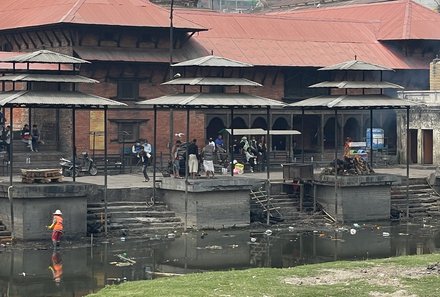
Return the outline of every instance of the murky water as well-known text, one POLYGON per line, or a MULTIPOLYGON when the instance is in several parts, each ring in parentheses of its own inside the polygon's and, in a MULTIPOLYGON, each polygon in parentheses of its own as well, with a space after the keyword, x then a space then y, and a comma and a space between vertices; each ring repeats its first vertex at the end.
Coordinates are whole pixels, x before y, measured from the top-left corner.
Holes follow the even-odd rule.
POLYGON ((106 243, 97 243, 93 246, 76 246, 65 243, 58 253, 42 245, 28 244, 14 248, 0 248, 0 297, 51 296, 82 296, 98 290, 108 284, 155 278, 168 274, 199 272, 217 270, 240 269, 255 267, 289 267, 304 264, 338 260, 378 258, 403 255, 432 253, 440 250, 440 236, 438 227, 433 225, 415 224, 388 226, 369 224, 358 226, 350 226, 329 232, 309 232, 298 234, 286 228, 279 230, 274 227, 271 235, 240 230, 194 232, 173 238, 162 237, 155 240, 122 240, 118 238, 106 243))

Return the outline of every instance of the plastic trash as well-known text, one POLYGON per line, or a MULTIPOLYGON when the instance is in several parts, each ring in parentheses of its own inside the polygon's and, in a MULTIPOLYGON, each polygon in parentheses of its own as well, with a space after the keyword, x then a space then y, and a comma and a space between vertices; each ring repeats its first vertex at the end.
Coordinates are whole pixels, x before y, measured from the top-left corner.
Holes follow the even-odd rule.
POLYGON ((264 234, 268 236, 272 235, 272 230, 269 229, 265 231, 264 234))
POLYGON ((383 232, 383 236, 386 237, 390 236, 390 233, 388 232, 383 232))
POLYGON ((355 223, 352 225, 357 228, 361 227, 360 226, 359 224, 355 223))
POLYGON ((255 243, 257 239, 253 237, 252 238, 251 236, 250 241, 254 243, 254 241, 255 243))
POLYGON ((288 228, 289 231, 294 231, 294 227, 290 226, 288 228))
POLYGON ((352 229, 354 228, 350 229, 350 233, 351 235, 355 235, 357 233, 356 229, 352 229))
POLYGON ((121 241, 125 241, 127 239, 125 237, 121 237, 120 239, 121 241))
POLYGON ((170 233, 166 236, 171 239, 171 238, 175 238, 176 236, 176 234, 172 233, 170 233))

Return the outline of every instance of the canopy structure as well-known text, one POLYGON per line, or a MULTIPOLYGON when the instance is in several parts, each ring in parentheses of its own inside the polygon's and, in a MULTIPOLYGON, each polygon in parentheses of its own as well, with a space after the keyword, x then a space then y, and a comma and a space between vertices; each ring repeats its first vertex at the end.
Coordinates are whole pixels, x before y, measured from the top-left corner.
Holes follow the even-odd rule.
POLYGON ((26 82, 50 82, 71 83, 99 83, 99 81, 79 75, 75 75, 61 74, 55 76, 52 74, 47 74, 27 73, 25 74, 21 73, 19 74, 7 74, 3 76, 0 76, 0 81, 10 81, 15 82, 19 81, 26 82))
POLYGON ((195 78, 179 78, 166 82, 162 83, 162 85, 178 85, 201 86, 219 86, 217 85, 226 86, 248 86, 261 87, 262 85, 256 82, 243 78, 229 78, 207 77, 197 77, 195 78))
MULTIPOLYGON (((98 81, 78 75, 79 65, 91 62, 66 55, 45 50, 41 50, 32 53, 28 53, 5 58, 0 62, 12 63, 12 69, 8 68, 0 79, 2 82, 2 92, 0 92, 0 106, 10 108, 10 117, 9 121, 11 130, 13 131, 13 108, 63 108, 72 110, 72 162, 76 165, 76 109, 104 109, 104 159, 107 160, 107 111, 109 106, 126 106, 126 104, 116 101, 91 94, 87 94, 76 91, 76 83, 98 83, 98 81), (33 81, 41 84, 46 90, 33 90, 33 81), (5 82, 9 82, 13 91, 5 91, 5 82), (30 65, 40 65, 37 73, 30 65), (53 91, 51 87, 56 84, 58 91, 53 91), (64 67, 71 64, 71 68, 64 67), (22 88, 17 90, 17 85, 22 88), (40 83, 46 83, 48 87, 40 83), (62 84, 66 88, 61 88, 62 84), (22 67, 24 63, 26 67, 22 67), (15 84, 19 82, 22 84, 15 84)), ((107 162, 105 162, 104 171, 104 193, 105 209, 104 213, 105 219, 104 228, 107 235, 107 162)), ((11 138, 9 150, 9 155, 10 177, 9 182, 12 187, 13 176, 13 137, 14 133, 11 133, 11 138)), ((13 212, 11 207, 11 221, 14 220, 13 212)), ((75 183, 75 174, 72 174, 73 180, 75 183)), ((56 119, 54 123, 60 123, 56 119)), ((12 226, 12 234, 15 230, 12 226)))
MULTIPOLYGON (((183 78, 179 76, 177 78, 163 84, 166 85, 183 85, 183 93, 163 96, 158 98, 151 99, 138 102, 137 104, 148 106, 152 106, 154 110, 154 146, 156 146, 156 130, 157 109, 160 108, 170 110, 170 119, 172 117, 173 109, 182 109, 186 110, 186 121, 187 125, 186 132, 187 142, 189 142, 189 136, 190 110, 205 109, 230 109, 231 123, 233 123, 235 109, 258 109, 265 108, 268 128, 270 124, 270 108, 281 108, 287 105, 279 101, 249 94, 241 93, 242 86, 255 87, 263 86, 261 84, 242 78, 226 78, 222 75, 218 77, 197 77, 183 78), (203 86, 215 86, 222 87, 223 92, 203 92, 203 86), (200 86, 200 93, 185 93, 185 86, 200 86), (238 87, 238 93, 233 93, 232 90, 237 90, 229 87, 238 87)), ((236 61, 221 57, 211 55, 171 65, 174 67, 196 67, 239 68, 253 67, 253 65, 236 61)), ((187 210, 188 174, 188 166, 186 166, 185 177, 185 211, 187 210)), ((173 143, 173 119, 170 120, 170 143, 173 143)), ((230 143, 233 144, 233 137, 235 130, 231 124, 230 131, 230 143)), ((153 191, 155 191, 156 172, 154 167, 153 176, 153 191)), ((230 160, 234 160, 234 152, 231 148, 230 153, 230 160)), ((269 185, 269 166, 267 166, 267 181, 269 185)), ((231 176, 235 175, 231 164, 231 176)), ((267 139, 269 139, 269 130, 266 130, 267 139)), ((188 160, 188 148, 186 154, 186 160, 188 160)), ((264 130, 261 129, 260 135, 264 134, 264 130)), ((267 220, 269 224, 269 211, 267 220)), ((185 231, 187 224, 186 219, 185 222, 185 231)), ((269 145, 266 145, 269 153, 269 145)), ((271 191, 269 186, 267 191, 271 191)), ((268 158, 267 156, 267 163, 269 164, 268 158)))
MULTIPOLYGON (((371 167, 373 167, 373 110, 384 109, 406 109, 407 117, 407 137, 408 137, 409 125, 408 121, 409 117, 409 109, 413 106, 418 104, 404 99, 388 97, 383 94, 383 89, 404 89, 401 86, 380 80, 381 81, 350 81, 346 80, 331 82, 327 81, 312 85, 313 88, 322 87, 329 88, 329 95, 315 97, 289 104, 290 108, 302 109, 302 129, 304 132, 304 110, 334 110, 334 140, 335 150, 334 159, 338 160, 338 110, 370 110, 370 149, 369 156, 371 167), (344 95, 340 95, 341 89, 359 89, 358 95, 349 94, 346 90, 344 95), (365 89, 380 89, 380 94, 366 94, 365 89), (332 92, 332 88, 339 90, 332 92)), ((393 71, 393 69, 357 60, 353 60, 329 66, 319 69, 321 71, 345 71, 344 77, 349 77, 348 72, 355 71, 363 71, 367 72, 376 71, 393 71)), ((334 214, 336 219, 338 214, 337 191, 338 184, 337 179, 337 163, 335 160, 335 193, 334 214)), ((409 164, 407 155, 407 178, 409 181, 409 164)), ((302 144, 303 163, 304 161, 304 138, 302 144)), ((361 77, 365 77, 364 72, 361 77)), ((409 142, 407 138, 407 146, 409 142)), ((324 150, 322 145, 322 151, 324 150)))
POLYGON ((188 67, 192 66, 203 67, 235 67, 233 68, 242 67, 253 67, 253 65, 251 64, 241 62, 226 58, 212 55, 208 55, 210 56, 206 56, 178 63, 171 65, 174 67, 188 67))
POLYGON ((94 95, 71 91, 67 92, 57 91, 39 91, 26 90, 22 91, 12 91, 0 93, 0 106, 9 107, 14 107, 45 108, 53 107, 58 108, 102 108, 110 106, 126 106, 126 104, 120 102, 94 95))
POLYGON ((402 86, 388 82, 378 81, 380 82, 374 81, 346 81, 336 82, 331 81, 327 81, 319 83, 309 86, 311 88, 327 88, 350 89, 404 89, 402 86))
POLYGON ((307 99, 297 102, 289 104, 289 106, 294 108, 311 109, 351 109, 349 110, 358 109, 404 109, 418 104, 410 101, 397 98, 393 98, 388 96, 382 95, 337 95, 333 96, 320 96, 307 99))
MULTIPOLYGON (((259 128, 252 128, 250 129, 234 129, 233 131, 234 135, 246 135, 244 136, 253 135, 268 135, 266 134, 273 135, 299 135, 302 133, 296 130, 269 130, 269 131, 259 128)), ((225 131, 230 134, 232 134, 232 130, 230 129, 226 129, 222 130, 225 131)))
POLYGON ((160 97, 154 99, 150 99, 138 102, 137 104, 151 106, 166 108, 189 109, 187 108, 196 109, 211 109, 252 108, 259 108, 268 107, 281 108, 287 105, 279 101, 257 96, 241 93, 181 93, 183 94, 168 95, 160 97))
POLYGON ((7 58, 3 58, 1 62, 22 63, 45 63, 68 64, 89 64, 90 62, 85 60, 47 50, 41 50, 37 51, 7 58))
POLYGON ((347 61, 333 65, 328 66, 318 69, 320 71, 336 70, 363 71, 394 71, 393 69, 379 65, 374 64, 354 59, 356 60, 347 61))

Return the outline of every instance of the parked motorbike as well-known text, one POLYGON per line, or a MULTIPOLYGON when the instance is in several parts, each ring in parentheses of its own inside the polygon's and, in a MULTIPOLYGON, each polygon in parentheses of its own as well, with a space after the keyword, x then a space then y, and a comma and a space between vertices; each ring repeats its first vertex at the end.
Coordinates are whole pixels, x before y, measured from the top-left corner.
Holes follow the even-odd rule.
POLYGON ((83 152, 82 154, 82 158, 80 158, 75 166, 73 166, 73 162, 71 160, 64 158, 60 158, 60 164, 62 171, 62 175, 67 177, 69 176, 73 176, 73 175, 77 176, 81 173, 86 173, 91 175, 94 176, 98 173, 98 170, 92 158, 90 158, 87 152, 83 152))

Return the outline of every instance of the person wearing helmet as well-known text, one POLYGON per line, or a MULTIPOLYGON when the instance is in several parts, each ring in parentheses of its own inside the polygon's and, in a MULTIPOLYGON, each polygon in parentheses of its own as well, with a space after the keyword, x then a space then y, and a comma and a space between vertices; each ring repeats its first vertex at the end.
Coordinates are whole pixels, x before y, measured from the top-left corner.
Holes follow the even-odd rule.
POLYGON ((53 247, 56 248, 60 245, 60 241, 63 233, 63 220, 62 213, 58 208, 53 214, 53 219, 52 223, 48 228, 48 229, 53 230, 52 235, 52 239, 53 247))

